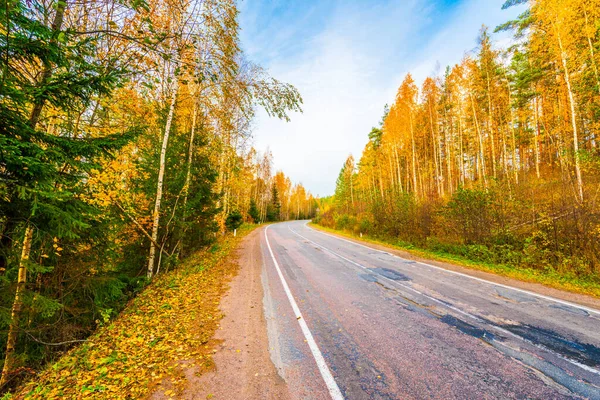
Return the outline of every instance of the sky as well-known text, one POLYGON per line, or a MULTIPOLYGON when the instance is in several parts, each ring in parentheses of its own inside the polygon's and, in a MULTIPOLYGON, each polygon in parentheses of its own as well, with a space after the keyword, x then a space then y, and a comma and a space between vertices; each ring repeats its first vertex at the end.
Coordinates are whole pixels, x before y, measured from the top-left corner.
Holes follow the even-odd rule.
MULTIPOLYGON (((484 24, 492 29, 515 16, 523 9, 500 10, 504 0, 292 0, 243 0, 240 5, 241 43, 248 59, 266 68, 274 78, 293 84, 303 96, 303 113, 292 114, 290 123, 269 117, 261 110, 253 124, 254 146, 260 151, 270 149, 274 157, 274 170, 282 170, 295 183, 302 183, 313 195, 326 196, 333 194, 337 177, 346 158, 351 154, 358 160, 367 141, 369 131, 380 122, 385 103, 392 103, 397 89, 408 72, 419 85, 427 76, 442 74, 446 66, 458 63, 464 55, 476 49, 479 31, 484 24)), ((508 35, 493 36, 499 46, 508 42, 508 35)))

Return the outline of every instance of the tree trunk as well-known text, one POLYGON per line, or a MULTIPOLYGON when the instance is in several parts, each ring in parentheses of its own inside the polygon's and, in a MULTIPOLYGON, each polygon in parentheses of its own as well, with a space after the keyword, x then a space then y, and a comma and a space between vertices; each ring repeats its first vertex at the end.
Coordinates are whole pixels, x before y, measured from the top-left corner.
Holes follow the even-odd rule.
POLYGON ((491 96, 491 86, 490 82, 489 71, 486 71, 487 81, 487 87, 488 107, 489 129, 491 145, 492 155, 492 166, 493 174, 494 178, 497 178, 496 156, 495 141, 493 121, 493 112, 491 96))
POLYGON ((188 198, 190 182, 191 182, 191 167, 193 159, 194 144, 196 123, 197 122, 198 106, 197 102, 195 102, 193 111, 191 131, 189 144, 188 149, 188 156, 187 165, 186 178, 184 186, 184 193, 183 208, 184 212, 183 216, 184 222, 186 215, 186 207, 188 198))
POLYGON ((562 44, 561 36, 556 27, 555 27, 560 51, 566 85, 567 87, 571 117, 571 121, 573 133, 573 147, 575 166, 575 170, 578 200, 582 203, 584 198, 582 176, 580 166, 578 135, 577 125, 576 121, 577 117, 574 96, 571 86, 570 79, 570 75, 567 63, 567 56, 562 44))
POLYGON ((460 170, 460 183, 464 188, 466 174, 464 162, 464 153, 463 132, 463 128, 462 124, 463 118, 463 111, 464 113, 463 107, 462 100, 459 96, 459 113, 458 117, 459 139, 460 143, 459 148, 460 157, 458 157, 459 164, 460 170))
POLYGON ((152 241, 150 245, 147 273, 147 278, 150 280, 153 276, 156 250, 155 242, 157 242, 160 216, 160 209, 162 198, 164 176, 165 174, 166 154, 169 136, 174 113, 178 88, 178 82, 176 78, 175 79, 174 87, 165 128, 161 150, 156 196, 155 205, 153 214, 152 235, 152 241))
POLYGON ((17 286, 11 314, 11 320, 8 333, 4 364, 0 381, 0 387, 7 383, 9 374, 13 368, 14 362, 14 356, 18 335, 20 319, 22 313, 23 301, 22 297, 24 292, 27 280, 27 263, 29 259, 31 246, 33 235, 33 227, 29 222, 26 227, 22 248, 21 258, 19 265, 17 286))
POLYGON ((398 148, 397 144, 394 144, 394 155, 396 166, 397 177, 398 183, 400 190, 401 194, 404 191, 403 188, 401 172, 400 160, 398 154, 398 148))
MULTIPOLYGON (((14 354, 17 341, 20 317, 22 310, 22 296, 26 283, 27 267, 26 263, 30 256, 31 247, 31 243, 33 235, 33 227, 28 221, 26 228, 22 247, 21 258, 19 265, 17 287, 12 307, 11 318, 5 354, 5 361, 0 382, 0 387, 4 385, 8 380, 8 376, 14 363, 14 354)), ((67 2, 59 0, 56 5, 56 12, 51 27, 54 37, 61 29, 67 5, 67 2)), ((45 104, 45 99, 40 97, 33 105, 30 115, 29 124, 32 129, 36 129, 40 117, 45 104)), ((38 88, 46 85, 52 74, 52 64, 46 63, 43 69, 41 79, 37 85, 38 88)), ((57 42, 53 38, 52 42, 57 42)))
POLYGON ((588 25, 588 16, 584 6, 585 25, 586 29, 586 37, 588 42, 590 53, 591 62, 593 67, 595 77, 598 91, 600 94, 600 78, 595 58, 594 47, 592 43, 592 41, 587 31, 588 25))
POLYGON ((412 109, 409 109, 409 113, 410 129, 411 136, 412 158, 412 167, 413 183, 414 187, 413 189, 416 196, 418 196, 417 178, 416 167, 416 150, 414 134, 414 130, 412 116, 412 109))
POLYGON ((472 109, 474 120, 479 141, 479 155, 481 167, 480 165, 479 169, 484 183, 484 187, 487 188, 487 181, 485 165, 484 147, 482 135, 479 124, 476 112, 473 98, 472 94, 470 94, 472 109))
MULTIPOLYGON (((188 148, 188 155, 187 164, 186 177, 183 190, 184 194, 183 205, 183 211, 182 222, 185 223, 187 215, 187 205, 189 190, 191 179, 191 167, 193 159, 194 143, 196 123, 197 119, 198 107, 198 102, 194 101, 194 107, 192 117, 192 122, 189 145, 188 148)), ((177 254, 178 259, 183 246, 183 245, 178 248, 177 254)), ((185 224, 184 227, 185 230, 185 224)))
POLYGON ((393 169, 392 158, 391 152, 388 152, 387 155, 389 167, 389 174, 390 186, 392 190, 392 194, 395 190, 395 182, 393 169))
POLYGON ((453 125, 452 120, 448 121, 447 111, 444 108, 445 122, 447 126, 444 132, 446 152, 445 154, 446 156, 447 182, 448 193, 452 195, 453 189, 452 162, 452 147, 453 125))
POLYGON ((508 96, 509 100, 510 114, 510 122, 509 120, 511 132, 512 150, 512 164, 515 182, 515 185, 518 185, 519 181, 518 174, 518 167, 516 153, 517 153, 516 146, 516 138, 514 124, 514 115, 512 107, 512 97, 511 92, 510 83, 507 79, 508 96))
MULTIPOLYGON (((435 171, 435 175, 434 182, 436 186, 436 189, 438 196, 442 196, 443 189, 440 184, 439 179, 441 174, 441 170, 440 166, 441 160, 438 159, 438 143, 437 136, 434 129, 433 122, 433 116, 430 101, 428 106, 429 116, 429 120, 430 128, 432 139, 432 146, 434 158, 435 171)), ((439 154, 441 158, 441 151, 439 154)))
POLYGON ((350 175, 350 181, 351 197, 353 212, 354 210, 355 205, 354 200, 354 194, 353 183, 353 179, 354 171, 352 171, 350 175))
POLYGON ((539 138, 540 134, 539 115, 537 96, 534 96, 534 122, 535 126, 534 130, 535 162, 536 176, 539 180, 540 176, 540 159, 539 138))

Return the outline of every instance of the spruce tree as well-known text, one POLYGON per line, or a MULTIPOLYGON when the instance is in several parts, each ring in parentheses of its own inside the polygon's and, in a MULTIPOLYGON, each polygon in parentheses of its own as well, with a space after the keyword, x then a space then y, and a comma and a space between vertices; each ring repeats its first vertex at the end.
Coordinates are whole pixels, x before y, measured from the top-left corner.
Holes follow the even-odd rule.
MULTIPOLYGON (((29 259, 32 248, 44 237, 57 238, 77 238, 88 226, 97 209, 82 200, 80 195, 88 173, 98 166, 97 162, 125 144, 139 132, 140 127, 133 127, 119 134, 92 137, 80 127, 53 122, 44 116, 46 109, 61 110, 84 110, 99 98, 109 95, 123 81, 126 71, 115 63, 102 62, 97 56, 97 42, 92 38, 79 36, 69 30, 62 30, 63 21, 68 5, 67 1, 59 0, 53 6, 53 14, 48 23, 36 19, 29 1, 3 1, 0 12, 3 16, 0 22, 0 52, 1 56, 0 103, 0 215, 4 216, 2 237, 10 236, 11 240, 3 240, 1 250, 9 278, 17 280, 6 345, 5 360, 0 385, 5 385, 14 366, 20 328, 20 320, 26 296, 27 270, 34 267, 29 259), (14 240, 20 244, 20 262, 10 265, 6 255, 10 253, 14 240), (29 70, 29 74, 22 73, 24 66, 29 70)), ((36 7, 42 8, 41 4, 34 2, 36 7)))
POLYGON ((253 198, 250 200, 250 204, 248 213, 249 215, 252 219, 254 223, 259 223, 260 221, 260 213, 255 200, 253 198))

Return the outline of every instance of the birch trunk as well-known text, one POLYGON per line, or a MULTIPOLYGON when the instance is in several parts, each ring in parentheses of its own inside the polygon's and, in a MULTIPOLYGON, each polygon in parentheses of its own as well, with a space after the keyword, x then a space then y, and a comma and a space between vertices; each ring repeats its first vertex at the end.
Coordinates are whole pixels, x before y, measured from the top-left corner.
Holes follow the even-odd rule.
POLYGON ((464 155, 463 132, 463 128, 462 124, 463 118, 463 111, 464 113, 463 107, 462 100, 459 96, 459 118, 458 122, 460 146, 459 147, 460 157, 457 159, 460 163, 460 183, 464 188, 466 174, 464 162, 464 155))
POLYGON ((396 166, 397 178, 401 194, 404 191, 402 182, 401 171, 400 162, 398 154, 398 147, 395 143, 394 146, 394 155, 396 166))
POLYGON ((388 152, 388 160, 389 168, 390 174, 389 172, 390 183, 392 191, 394 191, 395 187, 395 182, 393 169, 392 158, 391 152, 388 152))
POLYGON ((452 145, 451 147, 453 132, 453 125, 452 120, 448 123, 447 112, 445 111, 446 121, 445 121, 448 125, 448 129, 445 132, 445 138, 446 156, 447 182, 448 193, 452 194, 453 190, 452 162, 452 156, 453 158, 452 149, 452 145))
POLYGON ((540 177, 540 159, 539 138, 540 134, 539 115, 537 96, 534 96, 534 122, 535 126, 534 133, 535 158, 536 177, 539 179, 540 177))
POLYGON ((13 368, 15 348, 17 343, 20 319, 22 312, 23 301, 22 297, 25 290, 27 279, 27 263, 29 259, 31 246, 33 235, 33 226, 28 222, 23 241, 21 257, 19 265, 17 285, 16 291, 11 313, 11 320, 8 333, 4 364, 0 381, 0 387, 7 383, 9 374, 13 368))
POLYGON ((567 56, 563 46, 560 34, 555 26, 560 51, 561 53, 561 60, 563 67, 565 82, 567 87, 571 118, 571 122, 573 133, 573 146, 575 169, 578 197, 579 201, 582 202, 584 198, 582 176, 580 166, 579 152, 578 133, 576 120, 577 118, 574 96, 571 86, 570 79, 570 75, 567 63, 567 56))
MULTIPOLYGON (((11 322, 10 322, 5 353, 5 359, 0 382, 0 388, 8 381, 8 376, 11 371, 14 364, 14 355, 18 337, 19 324, 22 311, 23 301, 22 297, 27 280, 27 262, 30 256, 32 238, 33 236, 33 226, 28 222, 26 226, 21 253, 16 291, 11 312, 11 322)), ((55 33, 60 31, 62 26, 67 5, 67 1, 58 1, 56 4, 56 12, 50 29, 55 33)), ((45 99, 42 98, 35 102, 31 111, 29 120, 29 124, 32 129, 36 129, 40 117, 45 104, 45 99)), ((41 78, 39 82, 36 86, 39 88, 47 84, 52 75, 52 64, 46 63, 43 68, 41 78)), ((57 43, 53 38, 52 42, 57 43)))
MULTIPOLYGON (((429 120, 430 128, 432 139, 432 143, 434 159, 435 173, 435 177, 434 181, 435 183, 438 196, 441 196, 443 190, 440 186, 439 178, 441 174, 440 163, 438 159, 438 153, 437 149, 438 145, 437 135, 435 133, 433 125, 433 117, 430 103, 428 108, 429 114, 429 120)), ((439 154, 441 158, 441 151, 439 154)))
POLYGON ((410 130, 411 136, 412 158, 412 171, 413 177, 414 193, 418 196, 417 178, 416 165, 416 150, 414 134, 414 130, 412 116, 412 109, 410 109, 409 112, 410 130))
POLYGON ((474 104, 473 96, 470 94, 472 109, 474 120, 479 141, 479 152, 480 164, 479 170, 484 183, 484 187, 487 188, 487 183, 485 163, 484 148, 483 140, 476 112, 474 104))
POLYGON ((184 187, 184 191, 183 208, 184 212, 183 216, 184 222, 186 215, 186 209, 191 179, 191 167, 193 159, 194 144, 196 123, 197 122, 198 106, 197 102, 195 102, 192 119, 192 123, 188 151, 187 167, 186 176, 184 187))
POLYGON ((514 124, 514 113, 512 107, 512 97, 510 83, 507 79, 508 93, 510 109, 510 122, 509 120, 511 132, 512 152, 512 164, 515 182, 516 186, 519 182, 518 173, 518 167, 516 153, 517 153, 516 146, 516 138, 514 124))
POLYGON ((493 121, 493 112, 491 96, 491 87, 489 74, 486 70, 487 84, 488 109, 489 127, 490 139, 491 143, 492 157, 492 166, 493 174, 494 178, 497 178, 496 156, 495 141, 493 121))
POLYGON ((160 210, 162 198, 164 176, 165 174, 166 154, 169 136, 174 113, 178 88, 178 81, 175 79, 174 87, 164 132, 161 150, 156 196, 155 205, 153 215, 152 233, 151 234, 153 240, 150 245, 147 273, 147 277, 149 280, 153 277, 156 249, 155 243, 157 242, 160 216, 160 210))
POLYGON ((597 86, 597 88, 600 94, 600 78, 595 58, 594 47, 592 43, 592 41, 589 34, 587 30, 588 26, 588 16, 584 6, 584 12, 586 31, 586 37, 588 42, 590 54, 591 61, 593 68, 597 86))
POLYGON ((353 182, 353 178, 354 172, 353 170, 350 176, 350 181, 351 197, 352 205, 353 211, 355 206, 354 199, 353 182))

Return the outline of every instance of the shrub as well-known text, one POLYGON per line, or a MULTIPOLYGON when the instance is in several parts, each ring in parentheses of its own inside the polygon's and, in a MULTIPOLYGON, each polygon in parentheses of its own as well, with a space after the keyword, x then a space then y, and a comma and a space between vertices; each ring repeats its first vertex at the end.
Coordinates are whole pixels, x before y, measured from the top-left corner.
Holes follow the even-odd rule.
POLYGON ((241 225, 243 221, 243 217, 239 210, 234 210, 227 216, 225 224, 228 230, 232 231, 236 229, 241 225))

